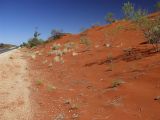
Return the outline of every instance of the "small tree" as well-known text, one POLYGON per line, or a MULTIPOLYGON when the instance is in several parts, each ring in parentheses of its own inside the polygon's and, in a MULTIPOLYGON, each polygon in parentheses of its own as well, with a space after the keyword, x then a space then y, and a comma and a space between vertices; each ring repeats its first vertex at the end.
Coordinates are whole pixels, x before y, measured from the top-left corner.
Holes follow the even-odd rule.
POLYGON ((138 9, 138 10, 134 12, 133 19, 138 22, 139 20, 146 16, 148 12, 144 9, 138 9))
POLYGON ((155 6, 157 11, 160 11, 160 1, 158 2, 157 2, 155 6))
POLYGON ((133 18, 134 10, 134 5, 132 3, 128 2, 126 3, 124 3, 122 7, 122 9, 124 16, 126 20, 129 20, 133 18))
POLYGON ((43 43, 43 40, 39 38, 38 38, 41 34, 36 30, 33 35, 33 38, 29 39, 27 44, 23 44, 28 47, 33 47, 39 45, 43 43))
POLYGON ((35 31, 34 36, 34 38, 39 38, 37 37, 41 35, 41 33, 37 33, 39 32, 35 31))
POLYGON ((109 22, 110 24, 114 22, 115 22, 114 15, 114 14, 110 12, 110 13, 107 14, 105 18, 106 22, 109 22))

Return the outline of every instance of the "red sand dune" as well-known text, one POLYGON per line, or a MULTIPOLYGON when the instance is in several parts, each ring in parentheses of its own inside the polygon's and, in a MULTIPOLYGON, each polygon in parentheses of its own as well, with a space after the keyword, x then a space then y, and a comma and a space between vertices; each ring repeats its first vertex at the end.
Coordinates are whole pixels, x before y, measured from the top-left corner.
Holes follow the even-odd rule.
POLYGON ((67 35, 58 40, 39 46, 31 51, 38 51, 43 55, 36 55, 35 59, 29 58, 30 66, 30 75, 33 82, 32 93, 33 103, 36 107, 35 120, 65 120, 88 120, 160 120, 160 101, 153 100, 158 96, 160 96, 160 54, 154 52, 151 45, 143 44, 145 45, 140 45, 140 43, 144 42, 145 38, 142 31, 132 23, 124 21, 120 21, 110 25, 96 27, 89 29, 83 33, 75 35, 67 35), (54 55, 47 55, 54 43, 59 43, 62 45, 69 42, 74 42, 76 46, 72 52, 69 52, 63 55, 64 63, 55 63, 51 66, 47 66, 53 61, 54 55), (88 47, 80 43, 80 39, 85 36, 91 43, 88 47), (36 84, 35 80, 43 80, 42 84, 38 85, 36 84), (131 55, 126 55, 125 51, 132 49, 131 55), (117 84, 113 88, 113 81, 120 82, 117 84), (57 88, 50 91, 50 86, 54 86, 57 88), (111 47, 106 47, 107 45, 111 45, 111 47), (113 63, 109 63, 111 59, 113 63))

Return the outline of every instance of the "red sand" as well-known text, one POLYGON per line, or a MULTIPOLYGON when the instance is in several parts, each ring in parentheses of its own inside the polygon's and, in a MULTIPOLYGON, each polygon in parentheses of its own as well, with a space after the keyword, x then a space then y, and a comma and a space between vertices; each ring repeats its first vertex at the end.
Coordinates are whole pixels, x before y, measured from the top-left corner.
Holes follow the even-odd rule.
POLYGON ((140 43, 145 41, 143 33, 134 25, 125 21, 121 21, 110 25, 99 27, 95 27, 88 30, 84 33, 91 42, 91 46, 87 48, 83 45, 79 45, 81 35, 68 35, 54 42, 63 44, 69 42, 75 42, 78 46, 74 51, 80 54, 76 56, 72 56, 72 52, 68 53, 64 55, 64 63, 53 63, 53 67, 48 67, 49 62, 45 64, 41 63, 46 60, 52 61, 54 57, 53 55, 49 56, 48 53, 51 49, 53 42, 37 47, 32 51, 41 51, 43 55, 37 55, 35 60, 29 58, 30 66, 30 73, 33 83, 32 92, 33 104, 36 106, 35 111, 37 111, 34 116, 35 120, 63 120, 64 117, 67 120, 136 120, 160 120, 160 101, 153 100, 155 97, 160 96, 160 54, 153 51, 151 45, 140 45, 140 43), (114 88, 109 88, 114 80, 122 80, 124 83, 114 88), (134 54, 129 56, 124 55, 124 49, 134 48, 134 54), (111 55, 113 59, 112 65, 106 60, 111 55), (36 85, 35 80, 43 80, 42 85, 36 85), (54 85, 57 89, 50 91, 48 85, 54 85), (113 47, 108 48, 104 45, 109 42, 113 47))

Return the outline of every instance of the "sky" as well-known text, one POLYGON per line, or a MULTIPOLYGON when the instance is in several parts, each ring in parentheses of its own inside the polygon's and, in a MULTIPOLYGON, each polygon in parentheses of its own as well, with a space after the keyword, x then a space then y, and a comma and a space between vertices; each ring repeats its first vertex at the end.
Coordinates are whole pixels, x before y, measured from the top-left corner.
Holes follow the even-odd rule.
POLYGON ((142 8, 146 9, 150 12, 154 11, 154 7, 155 3, 159 0, 0 0, 0 43, 7 43, 14 44, 18 45, 24 42, 33 37, 34 32, 36 27, 38 28, 38 32, 42 33, 41 34, 40 38, 45 39, 46 39, 52 34, 50 34, 52 29, 60 29, 64 31, 62 32, 73 33, 79 33, 82 28, 88 28, 95 23, 106 24, 105 19, 104 19, 107 13, 109 12, 113 12, 118 19, 123 17, 122 13, 121 8, 124 2, 130 1, 130 2, 134 3, 137 8, 141 7, 142 8))

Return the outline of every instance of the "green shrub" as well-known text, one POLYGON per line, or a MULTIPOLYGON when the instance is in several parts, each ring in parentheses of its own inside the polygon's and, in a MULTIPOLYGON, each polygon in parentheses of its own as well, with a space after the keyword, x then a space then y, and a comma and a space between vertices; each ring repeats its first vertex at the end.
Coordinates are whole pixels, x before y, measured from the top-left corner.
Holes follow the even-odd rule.
POLYGON ((157 11, 160 11, 160 1, 156 3, 155 7, 157 11))
POLYGON ((116 25, 116 30, 119 31, 120 30, 124 30, 125 28, 126 27, 122 25, 118 25, 117 27, 116 25))
POLYGON ((91 41, 86 37, 85 38, 84 36, 80 38, 80 43, 86 45, 86 46, 90 46, 91 45, 91 41))
POLYGON ((134 4, 133 4, 129 2, 123 4, 122 9, 124 16, 126 20, 132 20, 137 21, 141 19, 145 16, 147 15, 147 11, 144 9, 139 8, 138 10, 135 10, 134 4))
POLYGON ((51 31, 51 38, 55 40, 58 39, 60 39, 64 34, 63 35, 62 30, 54 29, 51 31))
POLYGON ((132 3, 128 2, 126 3, 124 3, 122 7, 122 9, 124 16, 126 20, 131 20, 133 18, 134 12, 134 5, 132 3))
POLYGON ((35 81, 36 85, 42 85, 43 84, 43 80, 37 80, 35 81))
POLYGON ((50 92, 51 92, 57 89, 56 87, 50 84, 47 86, 47 90, 50 92))
POLYGON ((26 42, 24 42, 19 46, 22 47, 34 47, 43 43, 45 42, 43 40, 38 38, 39 35, 40 37, 40 33, 39 33, 36 31, 35 31, 33 36, 35 36, 27 41, 29 42, 24 43, 26 42))
POLYGON ((136 21, 136 23, 144 32, 147 28, 148 29, 152 26, 152 22, 145 16, 141 18, 136 21))
POLYGON ((143 9, 138 9, 138 10, 134 12, 133 20, 135 21, 139 21, 139 20, 143 19, 143 16, 144 18, 147 14, 147 11, 143 9))
POLYGON ((153 45, 158 53, 159 49, 159 46, 158 46, 160 42, 160 19, 157 19, 153 24, 153 26, 146 31, 145 34, 150 44, 154 44, 153 45))
POLYGON ((110 23, 110 24, 116 21, 114 18, 113 12, 112 14, 111 12, 107 14, 105 18, 106 22, 110 23))
POLYGON ((141 28, 144 32, 145 36, 147 39, 148 43, 152 44, 156 51, 157 53, 159 50, 160 36, 160 18, 157 18, 153 21, 146 18, 143 18, 143 22, 142 20, 139 24, 141 28))
POLYGON ((28 41, 28 45, 29 47, 33 47, 39 45, 43 43, 43 40, 41 39, 39 39, 35 37, 33 38, 32 38, 28 41))

